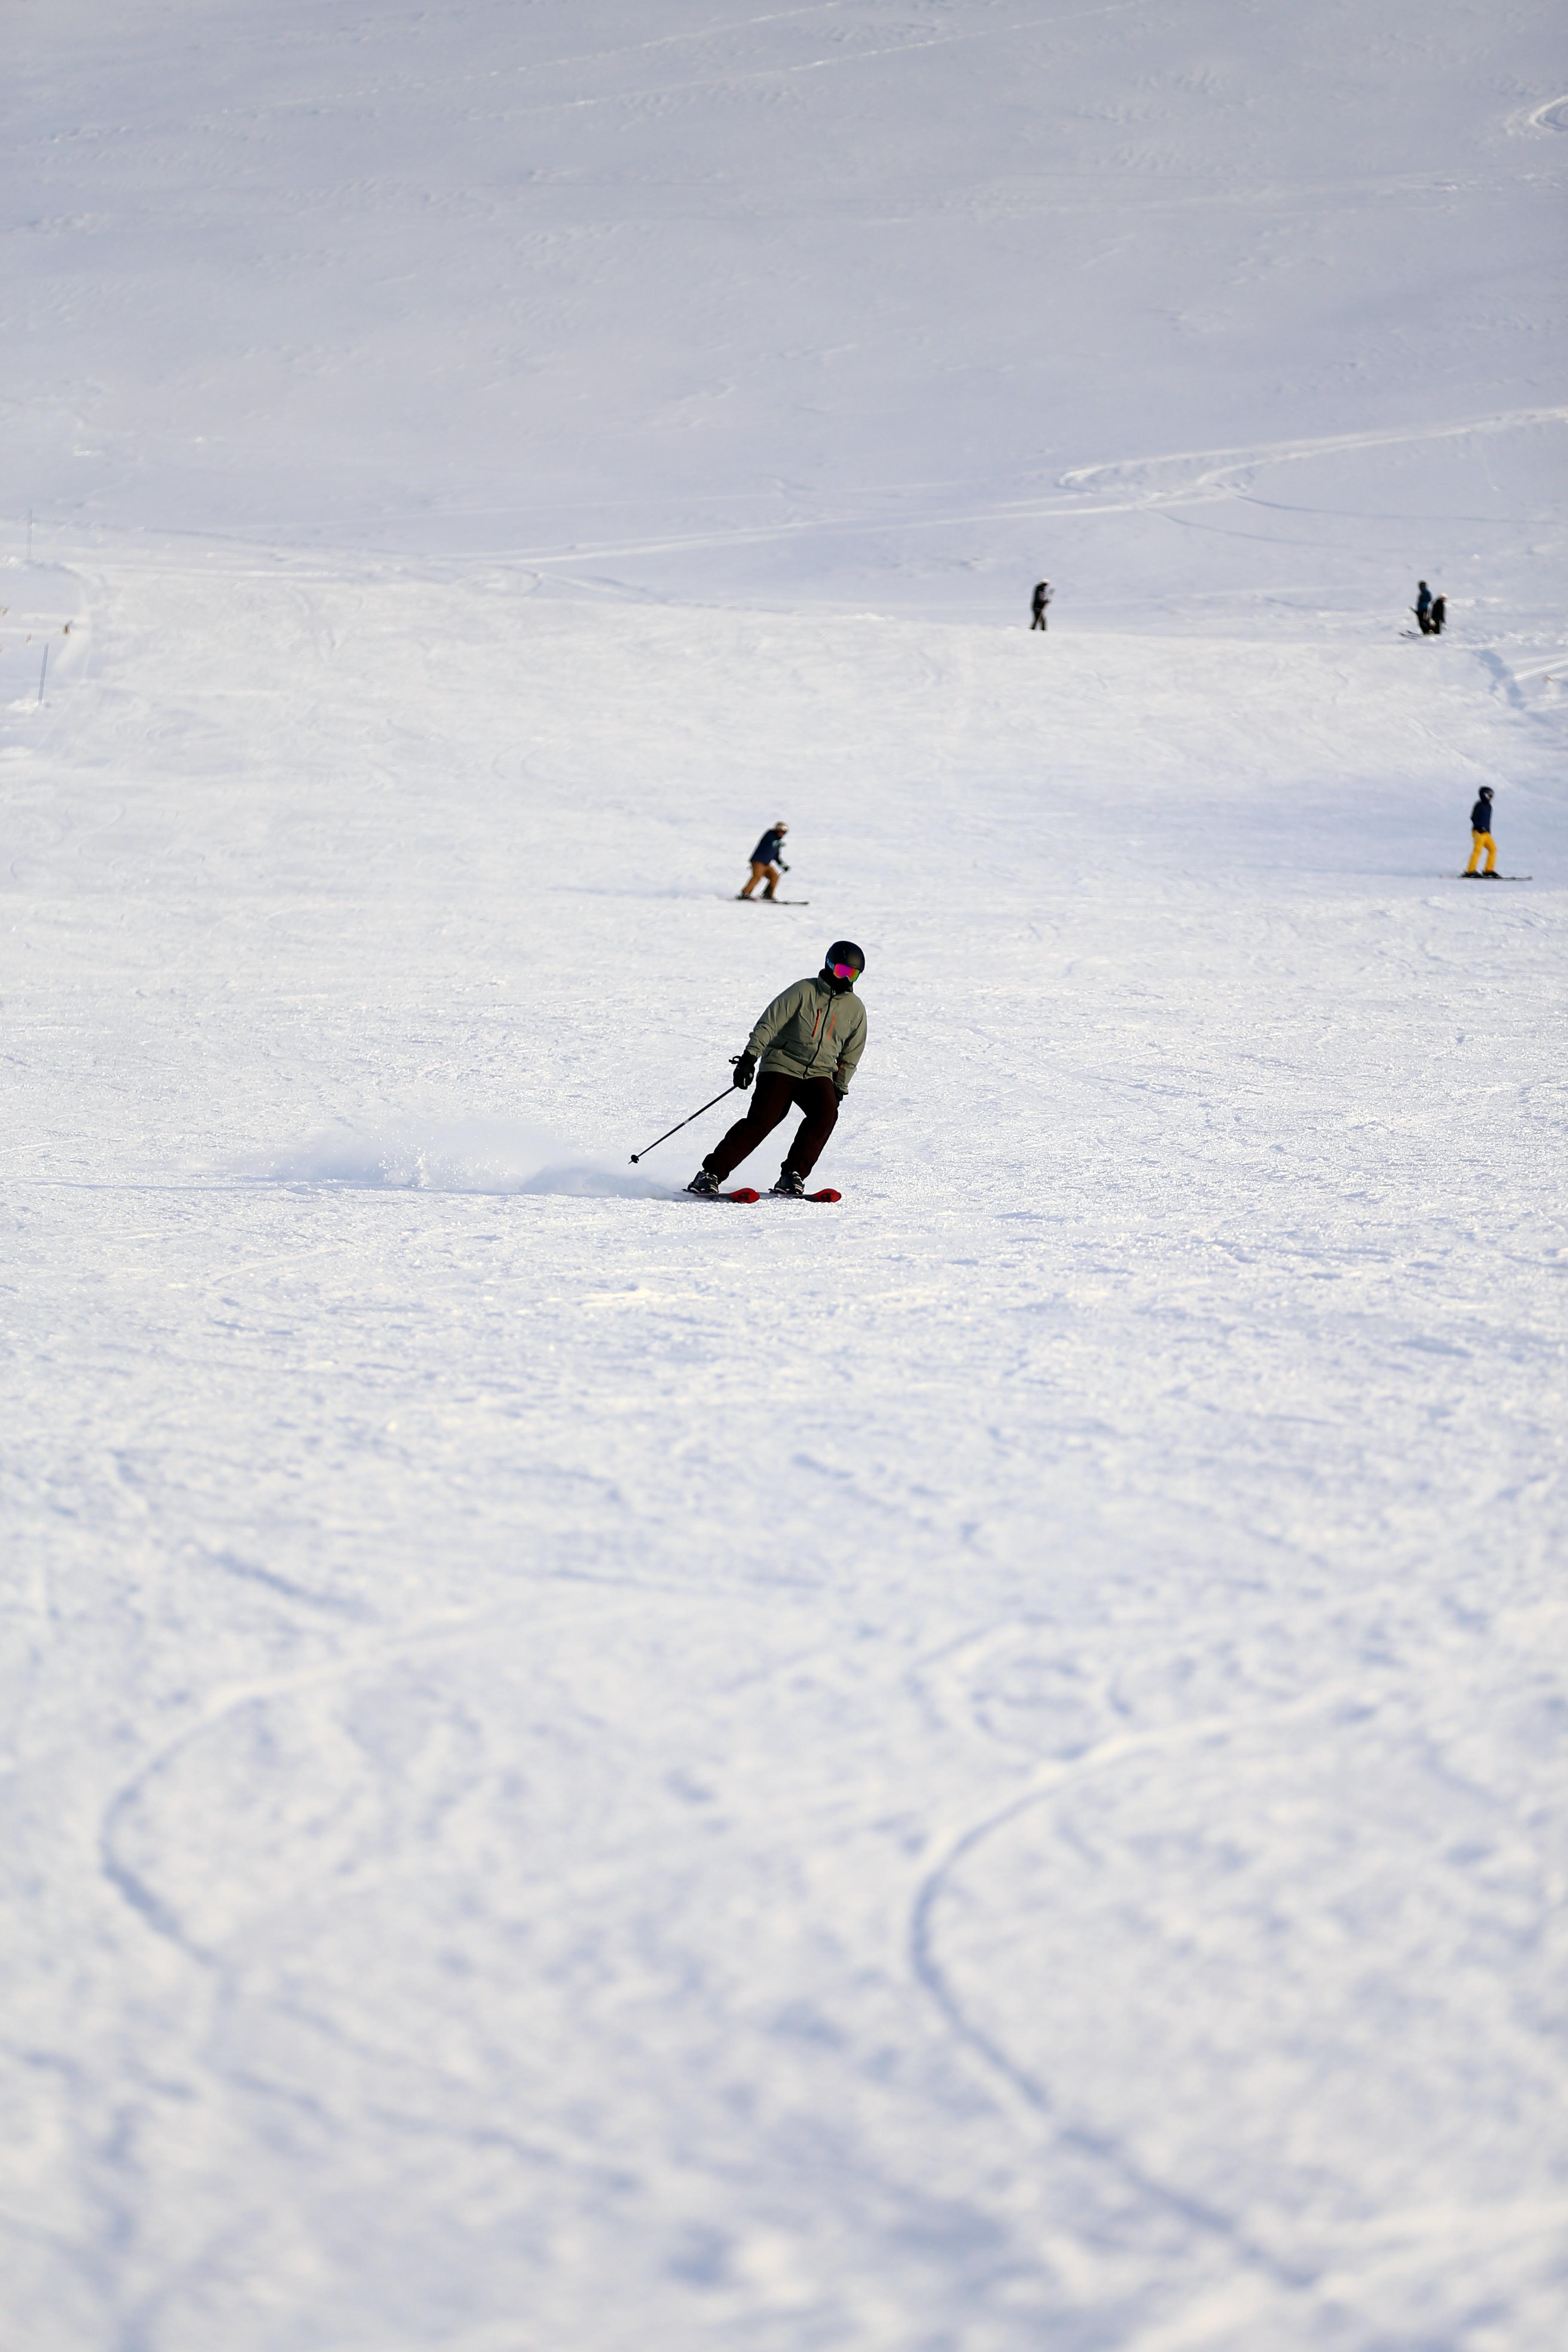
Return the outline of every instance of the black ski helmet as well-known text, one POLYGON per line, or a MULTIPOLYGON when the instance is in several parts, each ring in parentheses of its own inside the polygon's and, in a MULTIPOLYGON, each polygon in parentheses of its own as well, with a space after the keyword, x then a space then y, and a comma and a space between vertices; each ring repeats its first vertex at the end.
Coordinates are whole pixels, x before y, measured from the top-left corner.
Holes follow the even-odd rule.
POLYGON ((826 952, 824 974, 838 984, 851 988, 863 971, 866 959, 863 950, 853 942, 840 940, 834 942, 826 952), (847 973, 838 968, 850 967, 847 973))

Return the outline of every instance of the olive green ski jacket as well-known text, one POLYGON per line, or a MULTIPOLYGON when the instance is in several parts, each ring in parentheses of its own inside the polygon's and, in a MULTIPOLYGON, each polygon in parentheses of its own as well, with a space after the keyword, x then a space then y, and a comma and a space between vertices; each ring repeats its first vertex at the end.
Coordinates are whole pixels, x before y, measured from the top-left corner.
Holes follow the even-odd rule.
POLYGON ((795 982, 770 1003, 752 1031, 746 1051, 759 1058, 762 1073, 782 1073, 798 1080, 830 1076, 840 1097, 846 1093, 865 1046, 867 1030, 865 1007, 850 990, 837 994, 830 983, 815 975, 795 982))

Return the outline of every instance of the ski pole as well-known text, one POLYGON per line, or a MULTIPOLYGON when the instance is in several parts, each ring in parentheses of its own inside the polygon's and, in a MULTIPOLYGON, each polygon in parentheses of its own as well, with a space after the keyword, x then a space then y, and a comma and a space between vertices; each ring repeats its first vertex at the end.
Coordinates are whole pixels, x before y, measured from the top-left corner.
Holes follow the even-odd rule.
MULTIPOLYGON (((631 1164, 637 1164, 653 1150, 681 1129, 724 1099, 734 1089, 731 1082, 731 1087, 684 1119, 644 1149, 643 1152, 630 1155, 631 1164)), ((731 1059, 739 1060, 738 1056, 731 1059)))

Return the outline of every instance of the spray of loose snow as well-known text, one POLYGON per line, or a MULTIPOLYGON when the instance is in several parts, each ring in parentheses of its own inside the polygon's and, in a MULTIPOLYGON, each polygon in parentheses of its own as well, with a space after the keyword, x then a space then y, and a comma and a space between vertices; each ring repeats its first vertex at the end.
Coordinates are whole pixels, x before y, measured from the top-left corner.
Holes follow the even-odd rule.
POLYGON ((550 1194, 585 1197, 672 1198, 676 1189, 629 1168, 621 1170, 542 1130, 503 1123, 442 1120, 408 1116, 388 1128, 369 1131, 345 1128, 311 1139, 281 1153, 259 1156, 239 1171, 258 1181, 299 1185, 486 1194, 550 1194))

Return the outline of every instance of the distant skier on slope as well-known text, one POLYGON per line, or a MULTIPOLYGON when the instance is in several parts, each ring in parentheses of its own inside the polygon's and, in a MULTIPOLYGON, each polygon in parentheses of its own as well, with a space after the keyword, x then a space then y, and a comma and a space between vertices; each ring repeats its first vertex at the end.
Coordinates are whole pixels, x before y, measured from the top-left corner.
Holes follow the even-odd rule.
POLYGON ((1431 633, 1431 624, 1430 619, 1432 598, 1428 584, 1423 580, 1418 583, 1418 592, 1416 603, 1414 608, 1419 632, 1424 635, 1431 633))
POLYGON ((1491 787, 1482 785, 1471 813, 1473 844, 1469 862, 1465 871, 1467 878, 1495 878, 1497 852, 1491 830, 1493 795, 1491 787), (1487 862, 1483 870, 1478 875, 1478 863, 1484 849, 1487 862))
POLYGON ((789 829, 785 821, 778 820, 759 840, 752 854, 750 878, 737 895, 742 899, 750 899, 760 880, 766 877, 763 898, 773 899, 781 873, 790 871, 782 859, 784 838, 789 829))
POLYGON ((1446 625, 1446 595, 1439 593, 1433 599, 1429 617, 1429 634, 1441 635, 1446 625))
POLYGON ((1047 608, 1051 601, 1050 583, 1041 580, 1034 588, 1031 603, 1031 630, 1046 631, 1047 626, 1046 615, 1047 608))
POLYGON ((756 1023, 734 1071, 734 1087, 748 1089, 761 1064, 755 1096, 745 1118, 734 1124, 708 1156, 686 1190, 698 1194, 714 1195, 729 1174, 765 1140, 794 1106, 805 1114, 786 1153, 773 1192, 797 1198, 835 1127, 840 1105, 863 1052, 867 1031, 865 1008, 852 992, 866 961, 856 943, 840 940, 829 946, 821 972, 794 983, 771 1003, 756 1023))

